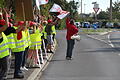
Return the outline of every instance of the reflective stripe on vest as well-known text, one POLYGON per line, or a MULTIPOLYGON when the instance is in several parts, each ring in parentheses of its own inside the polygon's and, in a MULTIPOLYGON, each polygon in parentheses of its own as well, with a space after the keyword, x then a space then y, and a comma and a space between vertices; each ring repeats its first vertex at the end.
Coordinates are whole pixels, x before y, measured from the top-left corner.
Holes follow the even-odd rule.
POLYGON ((27 35, 25 31, 21 31, 24 33, 22 33, 25 41, 25 49, 26 47, 27 49, 28 45, 27 35))
POLYGON ((0 44, 0 59, 9 55, 9 47, 8 44, 7 46, 8 42, 7 38, 3 32, 2 31, 3 40, 0 44))
POLYGON ((11 47, 11 49, 16 47, 14 37, 12 32, 10 35, 7 35, 8 43, 10 49, 11 47))
POLYGON ((30 34, 30 36, 31 44, 30 49, 40 49, 41 47, 42 41, 40 33, 36 32, 34 34, 30 34))
POLYGON ((16 47, 17 48, 13 48, 12 51, 13 52, 18 52, 25 51, 26 46, 24 45, 26 45, 25 42, 25 37, 23 35, 24 34, 22 30, 22 37, 20 40, 17 40, 17 34, 15 33, 13 33, 15 41, 16 47))

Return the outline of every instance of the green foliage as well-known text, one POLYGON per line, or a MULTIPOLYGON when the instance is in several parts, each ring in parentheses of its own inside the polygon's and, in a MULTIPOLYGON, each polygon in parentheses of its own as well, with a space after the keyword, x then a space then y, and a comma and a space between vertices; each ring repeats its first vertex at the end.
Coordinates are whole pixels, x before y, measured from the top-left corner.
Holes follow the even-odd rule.
MULTIPOLYGON (((55 3, 61 6, 63 10, 68 11, 71 13, 71 17, 76 19, 78 22, 79 18, 78 15, 79 17, 77 10, 79 5, 77 1, 76 3, 74 0, 69 2, 69 3, 65 0, 49 0, 49 3, 44 5, 41 5, 40 8, 40 14, 46 16, 47 18, 51 16, 49 15, 53 15, 49 13, 49 11, 53 4, 55 3)), ((14 14, 15 10, 15 0, 0 0, 0 7, 5 7, 6 5, 7 8, 11 8, 12 6, 13 12, 14 14)), ((59 25, 58 25, 60 29, 66 28, 65 27, 65 19, 61 19, 63 20, 60 20, 59 25)), ((33 5, 35 5, 35 0, 33 0, 33 5)))
POLYGON ((101 20, 105 19, 109 19, 109 14, 107 13, 108 12, 102 11, 98 14, 97 18, 101 20))
MULTIPOLYGON (((113 19, 117 19, 120 20, 120 1, 116 1, 113 3, 112 10, 113 19)), ((108 8, 107 11, 108 13, 110 10, 110 8, 108 8)))
POLYGON ((4 7, 4 0, 0 0, 0 7, 4 7))

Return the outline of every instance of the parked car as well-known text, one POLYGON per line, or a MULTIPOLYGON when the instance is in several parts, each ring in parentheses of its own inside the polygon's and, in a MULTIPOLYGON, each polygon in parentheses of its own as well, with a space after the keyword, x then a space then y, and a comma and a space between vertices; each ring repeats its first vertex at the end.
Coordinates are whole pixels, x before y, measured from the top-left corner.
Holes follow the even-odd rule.
POLYGON ((82 27, 81 26, 80 22, 75 22, 75 24, 77 27, 78 28, 82 27))
POLYGON ((89 22, 83 22, 82 25, 83 28, 90 28, 91 26, 89 22))
POLYGON ((115 22, 114 25, 115 28, 120 28, 120 23, 119 22, 115 22))
POLYGON ((105 27, 108 28, 114 28, 114 23, 112 22, 107 22, 105 27))

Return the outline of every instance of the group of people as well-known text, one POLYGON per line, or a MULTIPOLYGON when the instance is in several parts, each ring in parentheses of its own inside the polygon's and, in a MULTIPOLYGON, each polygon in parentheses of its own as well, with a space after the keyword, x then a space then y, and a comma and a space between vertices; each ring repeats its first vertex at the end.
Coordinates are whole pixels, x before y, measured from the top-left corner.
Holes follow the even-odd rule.
MULTIPOLYGON (((7 80, 7 73, 10 67, 11 66, 9 66, 11 62, 10 63, 11 56, 15 58, 14 65, 14 78, 18 78, 20 79, 24 78, 23 71, 24 70, 29 70, 25 67, 39 67, 39 69, 44 62, 44 59, 47 59, 47 53, 54 53, 53 49, 55 41, 55 37, 56 33, 55 26, 59 20, 60 19, 55 16, 47 19, 43 16, 37 15, 34 21, 16 21, 13 14, 11 14, 11 10, 3 9, 0 8, 0 80, 7 80)), ((66 20, 66 25, 67 33, 66 37, 67 41, 67 45, 66 58, 67 60, 71 60, 72 58, 72 52, 74 47, 75 41, 74 39, 71 39, 71 35, 72 36, 78 33, 78 29, 74 24, 74 20, 68 17, 66 20)))
POLYGON ((9 10, 5 9, 0 9, 0 80, 7 80, 7 73, 10 67, 10 62, 11 56, 15 58, 14 65, 14 78, 18 78, 20 79, 24 78, 23 71, 24 70, 29 70, 25 67, 38 67, 40 68, 43 63, 43 59, 47 59, 47 54, 45 53, 54 53, 53 49, 54 45, 54 39, 56 34, 55 27, 56 24, 59 19, 58 18, 50 19, 45 19, 44 17, 36 16, 40 18, 36 18, 41 20, 27 21, 15 21, 14 18, 11 17, 11 14, 9 14, 9 10))

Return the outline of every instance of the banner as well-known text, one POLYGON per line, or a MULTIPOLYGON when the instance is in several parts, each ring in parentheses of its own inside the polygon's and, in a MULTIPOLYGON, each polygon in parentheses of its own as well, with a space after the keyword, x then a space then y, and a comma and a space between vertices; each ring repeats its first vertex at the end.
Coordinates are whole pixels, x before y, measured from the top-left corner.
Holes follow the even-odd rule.
POLYGON ((67 16, 70 12, 64 11, 62 11, 57 17, 60 19, 62 19, 67 16))
POLYGON ((54 4, 50 10, 50 12, 59 12, 60 13, 57 17, 60 19, 62 19, 67 16, 70 12, 64 11, 62 9, 58 4, 54 4))
POLYGON ((40 11, 39 5, 40 6, 41 5, 47 4, 49 0, 36 0, 36 5, 40 11))
POLYGON ((38 0, 40 5, 47 4, 49 0, 38 0))
POLYGON ((50 12, 61 12, 62 10, 62 9, 59 5, 55 4, 54 4, 50 10, 50 12))
POLYGON ((39 8, 40 5, 39 0, 36 0, 36 5, 39 10, 40 10, 40 6, 39 8))

